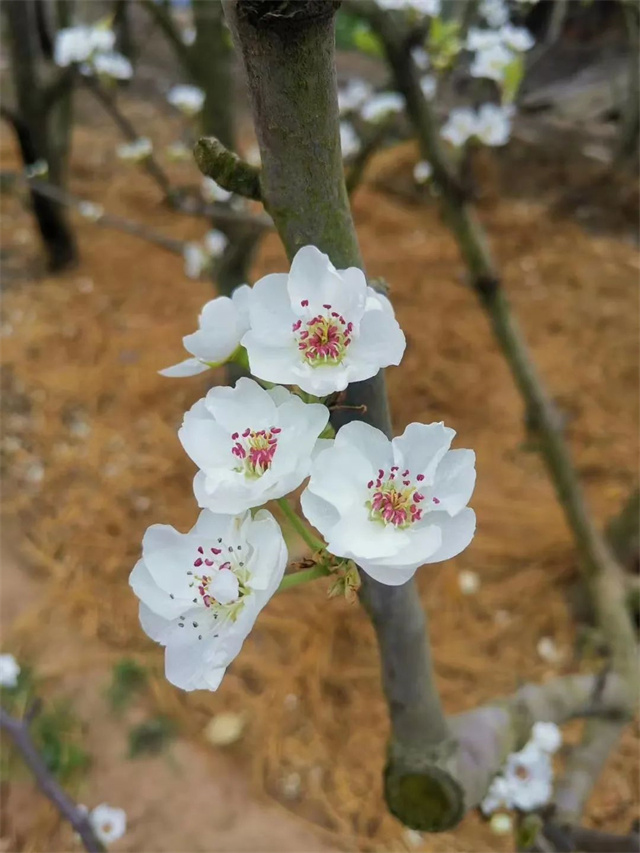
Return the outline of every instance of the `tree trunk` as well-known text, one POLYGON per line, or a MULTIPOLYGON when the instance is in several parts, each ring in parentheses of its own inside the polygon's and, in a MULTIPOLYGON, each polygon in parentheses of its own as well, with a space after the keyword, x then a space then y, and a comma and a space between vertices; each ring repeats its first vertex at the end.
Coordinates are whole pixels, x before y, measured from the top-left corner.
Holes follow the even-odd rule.
MULTIPOLYGON (((293 0, 274 3, 254 0, 225 3, 226 13, 245 63, 257 135, 261 151, 263 196, 290 258, 303 246, 310 243, 327 253, 336 267, 363 266, 345 186, 339 136, 334 47, 334 14, 338 4, 327 0, 293 0)), ((385 778, 386 798, 392 812, 409 825, 424 825, 432 817, 431 829, 444 829, 459 821, 464 808, 459 786, 447 769, 455 750, 434 682, 424 614, 413 581, 399 587, 383 586, 362 573, 361 599, 371 619, 378 640, 382 661, 382 677, 391 717, 391 734, 385 778)), ((375 378, 349 386, 344 404, 365 408, 363 419, 390 436, 392 431, 382 371, 375 378)), ((336 428, 354 417, 345 409, 333 419, 336 428)))

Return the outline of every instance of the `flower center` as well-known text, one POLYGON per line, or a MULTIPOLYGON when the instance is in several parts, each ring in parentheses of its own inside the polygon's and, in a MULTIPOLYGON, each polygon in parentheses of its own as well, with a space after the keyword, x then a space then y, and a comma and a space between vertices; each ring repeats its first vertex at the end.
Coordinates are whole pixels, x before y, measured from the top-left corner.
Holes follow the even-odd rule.
MULTIPOLYGON (((338 365, 343 361, 351 341, 353 330, 353 324, 347 321, 339 312, 332 310, 331 304, 323 304, 326 313, 317 315, 306 321, 299 319, 291 326, 303 360, 312 367, 332 365, 338 365)), ((303 300, 300 305, 304 308, 308 307, 308 300, 303 300)))
MULTIPOLYGON (((367 484, 370 496, 366 503, 371 520, 381 522, 386 525, 390 524, 399 529, 404 529, 421 520, 424 511, 432 508, 419 506, 425 500, 425 496, 420 490, 420 484, 424 479, 423 473, 413 477, 408 469, 400 473, 399 466, 393 466, 387 473, 382 468, 378 472, 378 477, 367 484)), ((436 507, 440 502, 438 498, 432 496, 431 501, 436 507)))
POLYGON ((240 464, 234 470, 244 473, 246 477, 259 478, 271 467, 273 457, 277 448, 278 438, 281 428, 271 427, 266 430, 254 431, 248 428, 241 434, 237 432, 233 433, 231 438, 234 443, 232 450, 233 455, 238 459, 240 464))

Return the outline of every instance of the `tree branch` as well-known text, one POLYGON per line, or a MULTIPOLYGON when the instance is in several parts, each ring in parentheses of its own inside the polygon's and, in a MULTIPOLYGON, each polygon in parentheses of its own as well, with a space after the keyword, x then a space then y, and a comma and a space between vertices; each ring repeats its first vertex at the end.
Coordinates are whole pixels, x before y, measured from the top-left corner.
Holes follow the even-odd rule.
POLYGON ((180 32, 173 20, 169 8, 162 3, 154 0, 142 0, 142 5, 154 21, 157 24, 173 47, 178 58, 186 71, 193 77, 193 60, 190 47, 183 42, 180 32))
POLYGON ((598 618, 611 650, 616 668, 631 679, 636 679, 635 633, 625 605, 625 591, 621 569, 590 514, 553 406, 540 378, 501 284, 498 271, 490 254, 486 236, 457 181, 451 179, 452 169, 439 137, 438 126, 430 107, 420 88, 418 71, 411 56, 400 50, 404 36, 395 17, 378 8, 375 3, 366 0, 357 7, 365 12, 370 23, 383 43, 398 89, 405 97, 408 112, 416 131, 422 153, 432 166, 435 181, 440 190, 447 221, 470 273, 471 283, 489 319, 494 333, 539 436, 541 452, 580 553, 582 566, 598 618))
POLYGON ((60 786, 38 752, 30 736, 27 722, 12 717, 0 708, 0 728, 5 731, 31 771, 39 788, 54 806, 62 817, 69 822, 82 841, 84 848, 91 853, 102 853, 105 849, 96 837, 87 813, 81 810, 77 806, 60 786))
MULTIPOLYGON (((128 118, 120 111, 114 99, 93 76, 83 76, 82 80, 87 87, 94 95, 114 121, 125 138, 131 142, 135 142, 140 137, 135 128, 128 118)), ((158 185, 166 198, 171 199, 173 190, 170 180, 167 175, 152 155, 148 155, 142 162, 143 167, 158 185)))
POLYGON ((373 126, 368 134, 363 140, 360 148, 347 169, 345 181, 348 194, 351 198, 362 181, 367 167, 375 153, 381 148, 390 132, 396 123, 396 116, 391 116, 385 121, 373 126))
POLYGON ((194 146, 194 156, 199 169, 204 175, 213 179, 222 187, 228 191, 244 197, 259 201, 263 199, 260 184, 260 170, 241 159, 236 153, 229 150, 216 137, 201 137, 194 146))

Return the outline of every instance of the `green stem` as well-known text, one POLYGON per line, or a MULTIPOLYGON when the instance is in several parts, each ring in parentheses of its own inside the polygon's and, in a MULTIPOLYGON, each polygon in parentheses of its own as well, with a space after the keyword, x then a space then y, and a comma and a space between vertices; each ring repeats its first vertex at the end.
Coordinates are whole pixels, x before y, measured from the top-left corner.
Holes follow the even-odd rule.
POLYGON ((329 569, 324 565, 317 565, 310 568, 285 575, 278 588, 278 592, 284 591, 304 583, 323 577, 330 575, 329 569))
POLYGON ((276 501, 287 519, 295 530, 313 552, 324 549, 325 545, 323 541, 315 537, 296 513, 286 498, 281 498, 276 501))

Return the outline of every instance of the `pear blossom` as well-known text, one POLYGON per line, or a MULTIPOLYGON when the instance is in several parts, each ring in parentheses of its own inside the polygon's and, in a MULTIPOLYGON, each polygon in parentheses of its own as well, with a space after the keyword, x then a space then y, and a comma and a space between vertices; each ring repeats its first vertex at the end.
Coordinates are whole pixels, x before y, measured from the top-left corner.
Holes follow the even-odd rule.
POLYGON ((379 122, 385 119, 390 115, 401 112, 404 108, 405 104, 403 96, 396 92, 383 92, 375 95, 365 103, 360 112, 361 118, 365 121, 373 123, 379 122))
POLYGON ((181 34, 181 39, 183 43, 187 46, 191 46, 195 43, 196 35, 196 28, 193 26, 187 26, 182 29, 181 34))
POLYGON ((118 80, 129 80, 133 75, 133 68, 130 61, 126 57, 119 53, 113 51, 106 53, 98 53, 94 58, 90 67, 98 74, 118 80))
POLYGON ((500 30, 488 29, 482 29, 471 27, 467 35, 466 44, 467 50, 475 52, 485 50, 493 47, 498 44, 502 43, 502 38, 500 30))
POLYGON ((168 102, 186 116, 192 117, 198 114, 201 110, 203 106, 205 98, 205 94, 203 90, 195 86, 189 85, 177 85, 171 88, 167 96, 168 102))
POLYGON ((491 79, 499 83, 503 81, 506 69, 514 60, 514 54, 506 47, 501 42, 490 47, 484 49, 477 52, 468 72, 474 77, 491 79))
POLYGON ((151 140, 145 137, 141 137, 130 143, 125 143, 118 145, 116 151, 118 158, 127 162, 140 163, 152 154, 153 147, 151 140))
POLYGON ((308 393, 321 397, 346 389, 348 384, 372 377, 383 367, 399 364, 405 349, 405 338, 395 318, 390 302, 368 287, 364 273, 356 267, 338 271, 326 255, 312 245, 299 249, 293 260, 289 274, 268 274, 254 285, 250 302, 250 328, 241 341, 247 350, 251 372, 256 377, 274 383, 296 385, 308 393))
POLYGON ((448 450, 456 432, 440 423, 426 425, 412 422, 401 436, 389 441, 382 432, 363 422, 352 422, 340 428, 332 445, 318 453, 312 465, 309 483, 301 498, 302 511, 309 522, 323 535, 330 553, 354 561, 375 580, 388 585, 400 585, 409 580, 420 565, 451 559, 466 548, 475 533, 475 513, 466 506, 475 485, 475 454, 470 450, 448 450))
POLYGON ((430 163, 426 161, 420 161, 415 166, 413 172, 414 180, 419 184, 424 184, 431 178, 433 170, 430 163))
POLYGON ((526 812, 540 808, 550 800, 552 793, 553 770, 549 755, 530 741, 523 749, 508 756, 504 772, 504 776, 509 787, 512 806, 526 812))
POLYGON ((0 686, 12 688, 16 687, 21 668, 13 655, 6 653, 0 655, 0 686))
POLYGON ((205 201, 210 202, 226 202, 231 198, 232 193, 222 188, 214 179, 207 177, 203 177, 201 184, 201 194, 205 201))
POLYGON ((209 265, 210 259, 208 255, 200 245, 194 242, 186 243, 183 252, 183 256, 185 264, 185 274, 190 278, 197 279, 209 265))
POLYGON ((251 378, 240 378, 234 388, 220 386, 213 388, 186 413, 178 436, 186 452, 200 469, 194 480, 194 492, 200 507, 216 512, 238 513, 284 496, 297 488, 308 475, 315 446, 329 419, 329 410, 322 404, 307 404, 286 389, 279 386, 266 390, 251 378))
POLYGON ((506 24, 509 19, 509 13, 508 8, 504 0, 482 0, 479 9, 480 14, 490 27, 496 28, 506 24))
POLYGON ((112 807, 104 803, 95 807, 89 814, 89 821, 96 837, 102 844, 107 845, 117 841, 126 833, 126 812, 122 809, 112 807))
POLYGON ((43 159, 39 159, 34 162, 25 166, 24 171, 25 178, 29 180, 41 177, 45 178, 48 175, 49 169, 47 161, 43 159))
POLYGON ((383 9, 390 11, 400 10, 401 11, 413 11, 428 16, 435 16, 439 15, 441 7, 441 0, 378 0, 378 6, 383 9))
POLYGON ((437 79, 432 75, 424 75, 420 81, 420 87, 424 96, 427 100, 431 100, 435 96, 437 87, 437 79))
POLYGON ((201 312, 198 321, 198 331, 183 337, 183 346, 193 356, 180 363, 159 371, 161 375, 172 377, 180 377, 196 375, 214 366, 222 364, 229 360, 240 345, 240 341, 249 325, 248 301, 251 289, 248 285, 242 285, 234 290, 230 297, 224 296, 218 297, 206 303, 201 312))
POLYGON ((352 124, 348 122, 344 121, 340 123, 340 140, 343 159, 347 159, 357 154, 360 149, 360 140, 352 124))
POLYGON ((475 113, 471 108, 461 107, 452 110, 447 121, 441 130, 441 136, 453 146, 458 147, 464 146, 470 138, 475 135, 477 118, 475 113))
POLYGON ((562 743, 562 734, 559 728, 555 723, 540 721, 533 725, 531 736, 531 741, 541 750, 549 754, 555 753, 560 747, 562 743))
POLYGON ((165 647, 165 673, 168 680, 177 687, 189 691, 199 689, 217 690, 227 667, 238 654, 259 613, 279 586, 287 561, 287 549, 278 524, 267 510, 259 510, 253 517, 249 511, 241 515, 214 514, 204 509, 190 533, 182 534, 169 525, 156 524, 147 529, 142 544, 142 556, 131 573, 130 584, 140 601, 139 615, 142 627, 149 637, 165 647))
POLYGON ((60 29, 56 34, 54 49, 54 63, 60 67, 66 67, 70 65, 85 62, 91 58, 94 53, 112 53, 115 43, 115 33, 111 29, 101 26, 87 26, 83 25, 60 29))
POLYGON ((485 815, 489 815, 501 809, 510 809, 512 806, 511 787, 509 781, 501 775, 497 775, 493 779, 485 796, 481 804, 481 810, 485 815))
POLYGON ((86 219, 93 222, 98 222, 103 216, 105 212, 103 206, 98 203, 91 202, 91 201, 84 200, 79 202, 78 207, 78 211, 81 216, 86 219))
POLYGON ((428 52, 422 47, 416 46, 411 49, 411 56, 418 69, 425 72, 430 66, 430 60, 428 52))
POLYGON ((205 249, 208 255, 212 258, 219 258, 223 253, 228 243, 228 239, 224 233, 216 229, 211 229, 206 233, 204 240, 205 249))
POLYGON ((338 106, 341 115, 348 112, 359 110, 366 101, 371 97, 372 91, 370 84, 363 80, 356 78, 352 78, 343 86, 338 90, 338 106))
POLYGON ((476 120, 475 135, 483 144, 490 146, 502 146, 508 142, 511 131, 511 109, 494 104, 488 103, 481 106, 478 112, 476 120))
POLYGON ((191 160, 192 154, 191 149, 183 142, 178 141, 172 143, 166 147, 166 153, 169 158, 174 161, 186 161, 191 160))
POLYGON ((499 31, 498 35, 504 45, 516 53, 525 52, 531 49, 535 44, 535 40, 531 33, 526 28, 514 26, 510 23, 506 23, 499 31))

